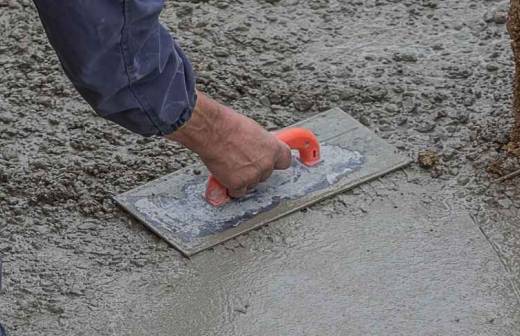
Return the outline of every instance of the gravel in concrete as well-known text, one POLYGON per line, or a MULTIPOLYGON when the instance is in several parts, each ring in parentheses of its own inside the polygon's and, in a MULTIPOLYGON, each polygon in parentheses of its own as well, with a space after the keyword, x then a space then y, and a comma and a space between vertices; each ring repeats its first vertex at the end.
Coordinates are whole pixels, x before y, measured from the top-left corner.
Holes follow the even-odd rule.
MULTIPOLYGON (((413 167, 408 174, 426 190, 430 184, 438 184, 469 212, 502 261, 513 281, 520 282, 520 178, 497 183, 487 170, 508 172, 518 168, 518 162, 509 159, 497 166, 510 124, 512 65, 510 46, 504 23, 508 1, 472 0, 453 1, 381 0, 356 1, 312 0, 168 1, 162 20, 177 36, 197 67, 199 88, 252 117, 272 130, 338 106, 402 150, 414 156, 426 149, 438 154, 438 165, 428 169, 413 167)), ((8 0, 0 4, 0 252, 4 260, 4 287, 0 296, 0 317, 13 335, 60 335, 81 334, 87 324, 94 331, 101 318, 126 313, 110 309, 119 302, 125 306, 142 276, 148 286, 164 288, 164 296, 179 289, 170 278, 198 275, 197 262, 186 260, 114 205, 110 197, 197 161, 194 154, 160 139, 143 139, 94 116, 67 81, 45 37, 31 0, 8 0), (120 294, 125 285, 133 290, 120 294)), ((292 238, 275 227, 268 227, 225 246, 236 251, 255 249, 267 251, 277 242, 292 238)), ((326 203, 312 210, 325 214, 351 205, 347 203, 331 211, 326 203)), ((221 257, 239 263, 236 253, 229 252, 221 257)), ((98 328, 97 335, 114 334, 108 329, 98 328)), ((359 211, 370 212, 369 206, 361 204, 359 211)))

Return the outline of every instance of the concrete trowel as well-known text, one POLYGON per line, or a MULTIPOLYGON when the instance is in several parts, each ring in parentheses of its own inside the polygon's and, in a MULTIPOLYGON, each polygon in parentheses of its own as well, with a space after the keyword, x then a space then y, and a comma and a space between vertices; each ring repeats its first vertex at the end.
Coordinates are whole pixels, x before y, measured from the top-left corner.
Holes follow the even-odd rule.
POLYGON ((116 202, 186 256, 192 255, 268 223, 324 199, 405 166, 412 162, 409 158, 398 153, 394 148, 340 109, 333 109, 277 132, 276 136, 295 150, 291 167, 283 171, 275 171, 267 181, 259 185, 244 197, 232 200, 217 179, 210 175, 203 165, 192 166, 175 172, 115 197, 116 202))
MULTIPOLYGON (((278 139, 284 142, 293 150, 299 150, 299 160, 304 166, 312 167, 320 162, 320 147, 318 139, 310 130, 303 128, 288 128, 275 133, 278 139)), ((205 194, 205 200, 213 206, 220 207, 232 200, 229 194, 225 187, 214 177, 210 176, 208 180, 208 185, 205 194)))

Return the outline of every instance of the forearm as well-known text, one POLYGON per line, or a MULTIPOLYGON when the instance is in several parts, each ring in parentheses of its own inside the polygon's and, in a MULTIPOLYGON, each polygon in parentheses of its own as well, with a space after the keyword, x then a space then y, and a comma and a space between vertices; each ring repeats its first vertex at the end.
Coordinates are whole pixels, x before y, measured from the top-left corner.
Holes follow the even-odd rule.
POLYGON ((163 0, 138 1, 134 0, 123 1, 93 0, 86 1, 74 0, 34 0, 50 41, 57 53, 67 75, 80 93, 99 115, 121 125, 130 130, 143 135, 164 135, 172 133, 189 119, 195 104, 195 83, 193 71, 189 62, 166 30, 159 24, 158 17, 163 7, 163 0))

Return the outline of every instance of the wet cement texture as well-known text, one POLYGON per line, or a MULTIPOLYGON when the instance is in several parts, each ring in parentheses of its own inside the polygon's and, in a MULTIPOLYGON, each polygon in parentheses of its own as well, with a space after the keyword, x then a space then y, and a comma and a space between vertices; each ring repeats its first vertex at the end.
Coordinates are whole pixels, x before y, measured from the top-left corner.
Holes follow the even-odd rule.
POLYGON ((486 170, 501 152, 513 120, 511 110, 512 53, 505 26, 508 1, 482 0, 441 1, 437 0, 378 0, 356 1, 320 0, 167 1, 162 20, 174 32, 197 68, 199 88, 274 130, 338 106, 402 151, 414 155, 427 148, 438 155, 439 162, 434 172, 413 166, 406 170, 407 181, 418 188, 410 204, 438 204, 430 199, 444 196, 457 212, 452 221, 418 216, 423 212, 393 211, 389 203, 410 190, 373 184, 316 205, 310 210, 242 236, 188 260, 123 211, 111 200, 116 195, 197 162, 195 154, 160 139, 143 139, 94 116, 63 75, 30 0, 0 1, 0 248, 4 271, 0 303, 0 318, 12 335, 184 335, 195 327, 215 335, 277 334, 280 329, 288 335, 367 334, 518 335, 520 330, 512 299, 520 279, 520 178, 496 184, 486 170), (386 225, 373 229, 381 215, 387 214, 386 225), (499 259, 492 259, 489 245, 499 259))
POLYGON ((453 195, 446 194, 440 185, 425 187, 407 180, 407 174, 400 172, 365 185, 361 189, 277 221, 270 226, 280 239, 269 241, 261 232, 255 232, 213 252, 194 255, 191 266, 193 273, 175 278, 173 269, 159 278, 152 274, 145 275, 118 289, 119 296, 133 299, 110 306, 115 311, 125 312, 122 316, 112 316, 109 323, 115 335, 212 335, 243 336, 270 335, 455 335, 459 336, 492 335, 515 336, 520 328, 520 305, 515 288, 497 255, 466 212, 453 203, 453 195), (366 209, 358 210, 370 198, 375 199, 366 209))

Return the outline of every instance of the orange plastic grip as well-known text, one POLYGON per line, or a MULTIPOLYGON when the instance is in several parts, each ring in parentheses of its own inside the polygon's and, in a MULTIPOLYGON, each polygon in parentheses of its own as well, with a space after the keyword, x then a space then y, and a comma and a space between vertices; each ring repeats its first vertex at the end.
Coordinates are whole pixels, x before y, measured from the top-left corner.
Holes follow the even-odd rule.
MULTIPOLYGON (((310 130, 303 128, 289 128, 274 133, 277 137, 277 138, 286 143, 291 149, 299 150, 299 158, 302 163, 307 166, 312 166, 316 164, 320 161, 320 145, 315 135, 310 130)), ((231 200, 227 190, 216 178, 210 175, 208 181, 207 189, 204 196, 208 203, 216 207, 222 206, 231 200)))

